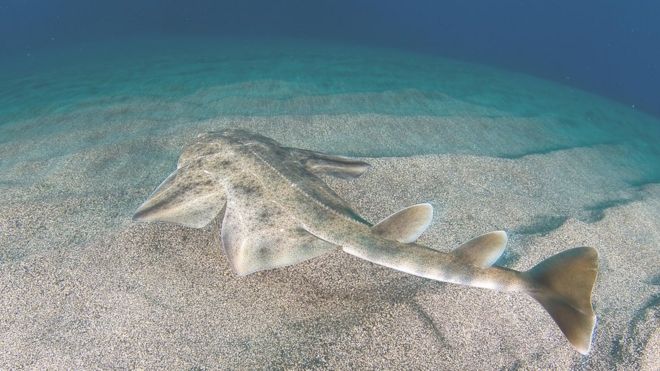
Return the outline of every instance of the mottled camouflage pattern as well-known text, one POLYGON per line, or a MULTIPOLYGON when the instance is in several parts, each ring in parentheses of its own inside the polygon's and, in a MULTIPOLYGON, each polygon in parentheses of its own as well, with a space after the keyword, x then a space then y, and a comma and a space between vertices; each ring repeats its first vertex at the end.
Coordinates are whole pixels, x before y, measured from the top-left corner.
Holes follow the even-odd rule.
POLYGON ((473 239, 451 253, 443 253, 413 242, 429 224, 432 213, 428 204, 416 205, 392 216, 374 227, 358 215, 316 175, 325 174, 349 178, 358 176, 369 168, 368 164, 353 159, 286 147, 269 138, 241 130, 225 130, 200 135, 195 142, 186 147, 179 160, 177 168, 138 210, 133 218, 144 221, 164 221, 200 228, 212 221, 225 208, 221 231, 222 245, 235 272, 242 275, 293 264, 321 255, 339 247, 351 255, 394 269, 429 279, 504 291, 525 291, 541 302, 555 319, 574 346, 583 353, 588 351, 595 319, 590 300, 596 269, 596 250, 576 250, 580 258, 555 259, 560 266, 542 266, 535 271, 521 272, 492 265, 500 256, 507 242, 505 232, 493 232, 473 239), (546 271, 562 270, 564 264, 570 264, 569 270, 584 282, 576 294, 563 279, 560 285, 546 271))

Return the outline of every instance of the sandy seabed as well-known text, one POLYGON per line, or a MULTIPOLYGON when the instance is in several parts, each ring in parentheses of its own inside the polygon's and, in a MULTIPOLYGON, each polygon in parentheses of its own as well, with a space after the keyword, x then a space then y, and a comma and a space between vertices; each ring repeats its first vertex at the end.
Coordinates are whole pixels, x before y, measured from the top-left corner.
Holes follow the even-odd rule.
POLYGON ((288 144, 313 149, 336 147, 339 154, 351 152, 339 138, 329 145, 324 136, 343 128, 343 136, 388 121, 411 119, 364 115, 354 118, 339 115, 315 117, 301 130, 300 118, 279 118, 269 125, 264 118, 225 118, 178 126, 150 135, 150 126, 132 122, 119 127, 126 135, 110 139, 110 129, 98 127, 26 137, 2 144, 3 172, 0 185, 0 368, 57 368, 298 369, 319 368, 342 369, 657 369, 660 365, 659 289, 660 279, 660 185, 652 182, 630 185, 621 179, 637 177, 634 169, 613 164, 611 157, 626 157, 625 147, 607 144, 561 149, 506 158, 457 154, 365 159, 374 167, 357 181, 325 180, 367 220, 376 221, 404 207, 430 201, 436 209, 434 222, 419 241, 444 252, 481 233, 504 228, 510 235, 509 246, 498 264, 524 271, 546 257, 568 248, 589 245, 600 250, 600 270, 592 299, 599 319, 590 355, 583 356, 573 350, 549 316, 533 299, 521 294, 508 294, 424 280, 363 261, 339 251, 295 266, 241 277, 233 276, 218 240, 218 222, 199 230, 164 224, 133 224, 132 212, 173 168, 182 145, 199 132, 233 125, 253 129, 288 144), (103 145, 76 147, 76 143, 96 141, 103 145))

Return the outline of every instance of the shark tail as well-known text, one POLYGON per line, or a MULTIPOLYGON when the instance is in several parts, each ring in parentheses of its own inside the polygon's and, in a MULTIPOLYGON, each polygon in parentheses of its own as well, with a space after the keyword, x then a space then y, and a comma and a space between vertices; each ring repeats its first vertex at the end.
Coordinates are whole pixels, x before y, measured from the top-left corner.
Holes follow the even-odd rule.
POLYGON ((531 280, 534 288, 529 294, 542 305, 554 320, 574 348, 582 354, 586 354, 590 351, 592 336, 596 322, 596 318, 591 301, 592 291, 597 274, 598 262, 598 254, 595 248, 589 247, 579 247, 564 251, 548 258, 525 273, 531 280))

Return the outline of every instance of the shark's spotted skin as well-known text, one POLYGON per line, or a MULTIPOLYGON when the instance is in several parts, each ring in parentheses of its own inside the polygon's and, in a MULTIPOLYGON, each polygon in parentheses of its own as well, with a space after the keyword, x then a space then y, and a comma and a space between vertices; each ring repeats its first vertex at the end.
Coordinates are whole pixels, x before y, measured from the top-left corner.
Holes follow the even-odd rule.
POLYGON ((200 135, 195 142, 186 147, 179 159, 177 168, 136 212, 134 219, 145 221, 162 221, 200 228, 211 222, 224 207, 226 211, 222 220, 221 239, 233 270, 238 274, 244 275, 258 271, 291 265, 332 251, 338 247, 311 234, 294 210, 299 209, 317 212, 313 219, 322 222, 327 214, 368 228, 368 224, 314 174, 328 174, 348 178, 358 176, 369 168, 369 164, 344 157, 327 155, 305 150, 283 147, 271 139, 240 130, 227 130, 200 135))
POLYGON ((222 187, 218 187, 215 179, 210 172, 205 169, 202 161, 197 159, 187 163, 170 174, 152 194, 148 200, 138 209, 134 216, 134 220, 155 220, 179 224, 190 227, 199 228, 203 227, 213 220, 216 215, 220 212, 226 201, 226 192, 222 187))
POLYGON ((220 238, 233 270, 240 275, 290 265, 321 255, 339 247, 351 255, 410 274, 435 280, 504 291, 524 291, 543 305, 575 348, 582 353, 588 353, 596 318, 591 305, 591 293, 596 277, 598 252, 590 246, 568 250, 545 260, 529 271, 521 272, 493 265, 502 253, 507 241, 506 233, 499 231, 486 234, 469 241, 450 253, 443 253, 414 242, 429 225, 432 217, 432 207, 427 204, 414 205, 395 214, 373 226, 357 214, 316 175, 321 174, 350 178, 359 176, 370 167, 366 163, 345 157, 329 155, 306 150, 284 147, 272 139, 242 130, 225 130, 200 135, 195 142, 186 147, 179 159, 176 169, 135 213, 134 219, 141 221, 163 221, 198 228, 206 226, 224 209, 220 238))
POLYGON ((243 275, 262 270, 290 265, 311 258, 321 255, 336 248, 333 244, 321 240, 307 232, 297 220, 293 218, 281 206, 264 196, 268 192, 260 182, 253 182, 253 175, 243 173, 243 177, 227 187, 228 201, 222 225, 221 234, 222 243, 232 267, 237 274, 243 275))

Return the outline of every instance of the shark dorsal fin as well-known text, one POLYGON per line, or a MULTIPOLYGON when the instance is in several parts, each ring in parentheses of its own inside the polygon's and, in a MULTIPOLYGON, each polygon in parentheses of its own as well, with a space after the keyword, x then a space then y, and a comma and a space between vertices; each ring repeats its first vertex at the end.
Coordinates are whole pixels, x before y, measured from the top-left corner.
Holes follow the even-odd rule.
POLYGON ((426 203, 411 206, 401 210, 394 214, 384 219, 376 225, 372 227, 372 231, 384 238, 397 241, 403 243, 411 243, 416 241, 419 237, 428 227, 432 221, 433 213, 433 209, 431 205, 426 203))
POLYGON ((465 262, 471 264, 484 268, 492 266, 499 258, 502 254, 506 246, 508 240, 506 232, 502 231, 495 231, 478 236, 463 244, 454 250, 453 254, 465 262))

